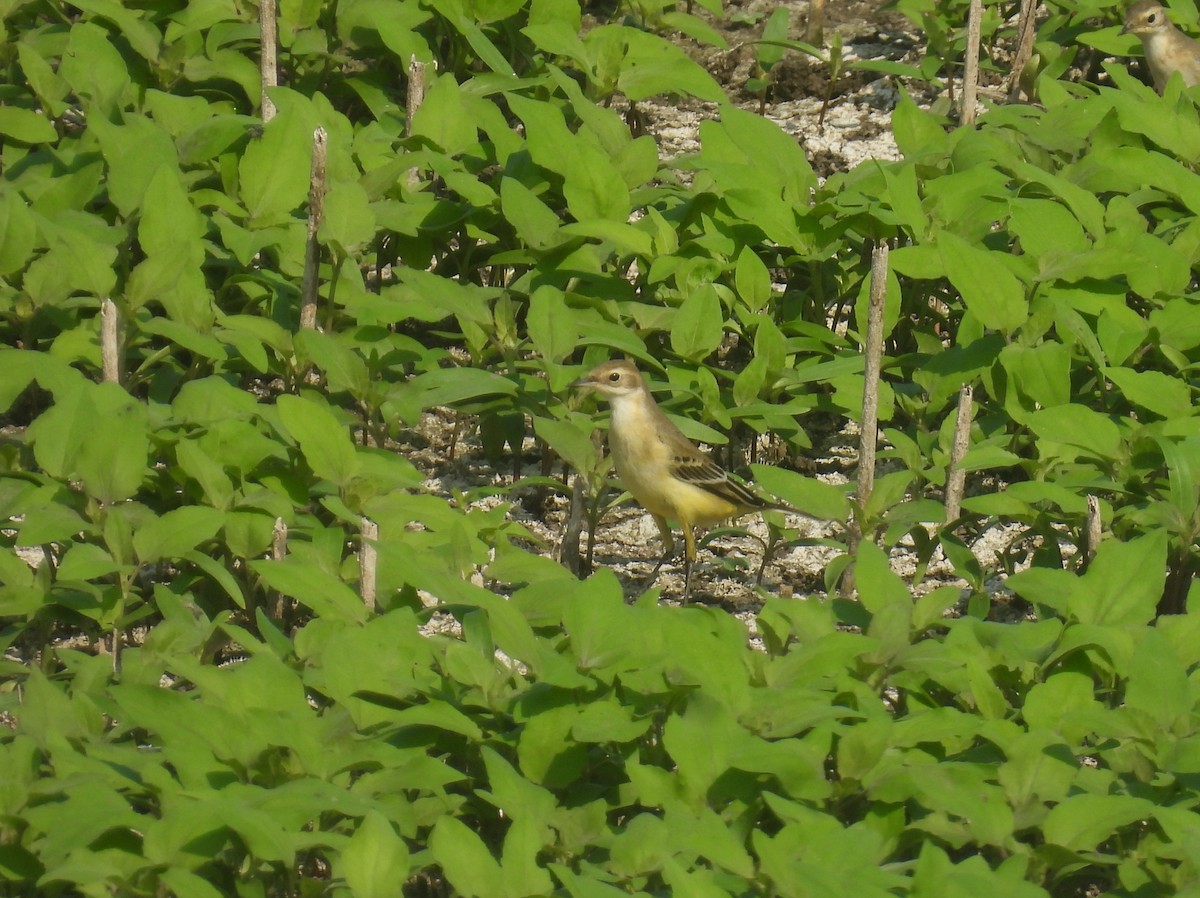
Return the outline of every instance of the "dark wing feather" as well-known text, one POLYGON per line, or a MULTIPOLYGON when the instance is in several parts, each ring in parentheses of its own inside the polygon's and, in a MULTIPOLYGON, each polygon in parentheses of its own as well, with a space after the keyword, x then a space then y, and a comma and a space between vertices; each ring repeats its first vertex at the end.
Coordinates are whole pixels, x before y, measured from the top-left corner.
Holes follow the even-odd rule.
POLYGON ((787 508, 788 506, 763 498, 739 481, 730 478, 722 468, 714 462, 698 453, 693 456, 678 455, 673 459, 672 472, 678 479, 706 490, 734 504, 749 509, 787 508))

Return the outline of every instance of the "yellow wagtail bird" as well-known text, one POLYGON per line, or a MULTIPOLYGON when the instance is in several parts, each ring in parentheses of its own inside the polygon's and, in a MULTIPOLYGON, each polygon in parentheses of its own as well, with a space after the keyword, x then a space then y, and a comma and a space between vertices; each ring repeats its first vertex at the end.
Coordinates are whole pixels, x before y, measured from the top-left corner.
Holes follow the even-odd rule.
POLYGON ((790 510, 790 506, 764 499, 739 482, 731 479, 725 471, 692 443, 661 410, 634 364, 621 360, 602 363, 570 386, 596 391, 609 401, 612 411, 608 435, 610 453, 619 479, 627 491, 652 514, 665 546, 662 564, 674 551, 674 541, 668 519, 679 522, 685 541, 685 602, 690 594, 691 567, 697 554, 693 527, 706 527, 747 512, 777 508, 790 510))
POLYGON ((1156 89, 1161 94, 1174 71, 1178 71, 1187 87, 1200 84, 1200 43, 1185 34, 1171 23, 1162 4, 1156 0, 1139 0, 1127 10, 1121 34, 1132 33, 1140 39, 1156 89))

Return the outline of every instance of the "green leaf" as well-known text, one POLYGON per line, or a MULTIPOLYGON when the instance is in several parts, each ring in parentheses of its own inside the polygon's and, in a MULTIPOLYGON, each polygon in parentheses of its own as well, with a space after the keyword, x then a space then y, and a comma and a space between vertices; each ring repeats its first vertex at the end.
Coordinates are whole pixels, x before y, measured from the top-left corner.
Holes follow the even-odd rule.
POLYGON ((1047 843, 1072 851, 1092 851, 1122 828, 1154 816, 1156 804, 1148 799, 1119 794, 1109 795, 1078 794, 1070 796, 1050 810, 1041 829, 1047 843))
POLYGON ((703 284, 686 297, 673 318, 670 332, 672 349, 683 358, 699 361, 719 347, 723 334, 724 314, 720 298, 713 284, 703 284))
MULTIPOLYGON (((1118 427, 1109 417, 1083 405, 1071 404, 1034 412, 1029 416, 1028 425, 1040 441, 1056 443, 1075 449, 1077 454, 1104 459, 1115 459, 1120 451, 1121 439, 1118 427)), ((1053 454, 1052 446, 1039 445, 1039 450, 1045 455, 1053 454)))
POLYGON ((423 137, 448 155, 457 155, 478 142, 476 123, 466 109, 461 89, 451 74, 441 74, 430 84, 424 100, 414 114, 412 128, 413 135, 423 137))
POLYGON ((298 443, 305 460, 317 477, 330 480, 339 487, 346 485, 358 470, 356 450, 348 432, 346 424, 333 413, 329 406, 303 396, 284 395, 279 397, 277 405, 281 420, 287 430, 298 443))
POLYGON ((265 126, 261 137, 250 142, 241 157, 239 167, 240 197, 249 215, 250 225, 257 227, 272 225, 292 216, 308 195, 316 119, 310 103, 292 92, 280 89, 279 95, 272 95, 278 106, 278 114, 265 126))
POLYGON ((735 285, 739 296, 751 312, 761 311, 771 298, 772 292, 771 278, 768 269, 757 254, 748 246, 743 248, 738 255, 735 267, 735 285))
POLYGON ((783 468, 764 465, 750 465, 756 482, 767 492, 782 499, 804 514, 809 515, 819 520, 843 522, 849 520, 850 504, 845 487, 820 481, 783 468))
POLYGON ((139 528, 134 534, 133 543, 138 560, 142 563, 152 563, 164 559, 178 558, 213 537, 224 523, 224 515, 218 509, 204 506, 186 506, 169 511, 139 528))
POLYGON ((1160 629, 1147 629, 1138 645, 1127 672, 1128 680, 1125 692, 1125 706, 1143 711, 1151 717, 1164 732, 1174 732, 1177 722, 1187 723, 1193 704, 1186 668, 1168 639, 1160 629))
POLYGON ((373 810, 367 813, 343 849, 334 865, 335 874, 344 879, 355 898, 387 898, 396 894, 397 883, 406 881, 410 871, 409 852, 406 844, 383 815, 373 810))
POLYGON ((61 479, 81 478, 88 494, 103 502, 110 503, 128 499, 136 493, 148 471, 147 410, 114 383, 81 383, 62 394, 52 407, 30 425, 29 434, 38 463, 49 473, 61 479))
POLYGON ((951 232, 943 229, 937 236, 936 240, 946 275, 962 296, 964 304, 986 328, 998 330, 1006 334, 1013 332, 1025 322, 1028 316, 1028 306, 1025 296, 1025 289, 1007 267, 996 258, 995 254, 971 245, 951 232))
POLYGON ((8 106, 0 108, 0 135, 4 135, 16 142, 30 144, 55 142, 58 136, 53 124, 44 116, 30 110, 8 106))
POLYGON ((1070 597, 1070 610, 1080 622, 1116 626, 1127 625, 1140 626, 1154 619, 1157 603, 1162 598, 1166 568, 1168 536, 1163 530, 1156 530, 1125 542, 1106 540, 1102 542, 1078 589, 1070 597))
POLYGON ((1103 371, 1104 375, 1115 384, 1128 401, 1167 419, 1190 417, 1193 412, 1193 402, 1192 391, 1187 382, 1158 371, 1139 371, 1129 368, 1105 367, 1103 371))
POLYGON ((314 563, 290 556, 282 561, 262 560, 250 560, 250 567, 269 587, 295 599, 315 612, 318 616, 346 623, 361 623, 367 619, 368 612, 361 598, 339 579, 314 563))
POLYGON ((468 898, 492 898, 496 893, 496 884, 501 880, 501 869, 479 836, 456 818, 442 815, 435 823, 429 841, 429 847, 432 855, 456 891, 468 898))
POLYGON ((21 195, 8 184, 0 184, 0 276, 10 275, 23 269, 32 255, 36 236, 36 227, 34 219, 21 195))

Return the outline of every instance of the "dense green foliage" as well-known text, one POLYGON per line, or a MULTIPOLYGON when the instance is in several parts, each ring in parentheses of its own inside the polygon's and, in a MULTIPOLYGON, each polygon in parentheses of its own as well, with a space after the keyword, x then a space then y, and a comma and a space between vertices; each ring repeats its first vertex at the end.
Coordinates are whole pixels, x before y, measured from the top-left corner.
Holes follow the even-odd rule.
MULTIPOLYGON (((1159 601, 1183 609, 1200 522, 1200 429, 1192 394, 1200 331, 1192 271, 1200 255, 1200 110, 1177 82, 1161 98, 1110 63, 1111 87, 1059 82, 1089 15, 1112 15, 1112 4, 1054 4, 1040 36, 1039 107, 999 107, 963 130, 901 98, 893 122, 903 161, 865 164, 819 183, 799 146, 770 122, 729 104, 712 78, 659 32, 721 42, 704 19, 649 0, 630 5, 631 22, 590 23, 566 0, 282 2, 278 116, 260 121, 255 11, 227 1, 6 0, 0 66, 0 404, 9 425, 0 448, 0 639, 6 647, 0 701, 0 895, 393 895, 430 877, 459 895, 1067 896, 1092 886, 1142 898, 1200 890, 1196 826, 1200 611, 1156 617, 1159 601), (864 381, 857 329, 871 245, 893 238, 883 416, 893 464, 867 505, 788 470, 758 469, 765 485, 818 518, 861 523, 856 600, 764 598, 756 642, 720 609, 659 607, 653 592, 629 605, 608 571, 579 582, 538 552, 502 505, 482 511, 470 499, 549 483, 544 477, 446 498, 421 492, 422 473, 398 452, 428 409, 449 406, 476 422, 484 451, 507 466, 527 435, 601 484, 587 416, 566 395, 581 366, 624 353, 664 378, 688 435, 711 442, 769 431, 799 454, 809 416, 856 418, 864 381), (312 133, 329 132, 319 331, 297 330, 312 133), (663 93, 717 102, 696 154, 670 161, 636 128, 636 103, 663 93), (944 522, 939 498, 960 384, 977 387, 969 471, 1008 484, 967 499, 962 521, 944 522), (971 539, 997 523, 1021 527, 1004 567, 1037 619, 993 622, 971 539), (943 587, 917 600, 888 567, 888 551, 908 537, 926 562, 939 546, 972 589, 964 615, 960 590, 943 587), (122 383, 100 382, 100 303, 107 296, 120 308, 122 383), (361 518, 379 523, 378 609, 358 598, 361 518), (424 104, 406 123, 403 90, 410 57, 437 63, 424 104), (1086 569, 1076 563, 1089 495, 1099 499, 1107 537, 1086 569), (132 635, 118 671, 98 646, 114 632, 132 635), (456 635, 422 635, 433 613, 457 619, 456 635), (275 519, 289 527, 288 556, 271 557, 275 519), (212 663, 232 643, 251 657, 226 668, 212 663), (41 547, 36 569, 17 547, 41 547)), ((900 1, 947 55, 904 74, 936 78, 958 43, 957 5, 900 1)), ((1131 50, 1110 25, 1087 41, 1131 50)))

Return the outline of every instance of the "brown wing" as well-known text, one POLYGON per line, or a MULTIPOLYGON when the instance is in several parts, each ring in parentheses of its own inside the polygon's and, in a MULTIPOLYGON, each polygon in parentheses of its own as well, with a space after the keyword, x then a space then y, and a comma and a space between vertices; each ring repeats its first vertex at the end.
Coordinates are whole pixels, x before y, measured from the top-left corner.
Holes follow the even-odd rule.
POLYGON ((726 471, 710 459, 697 452, 693 455, 676 455, 672 462, 672 472, 678 479, 706 490, 736 505, 751 509, 788 508, 787 506, 761 497, 742 483, 729 477, 726 471))

